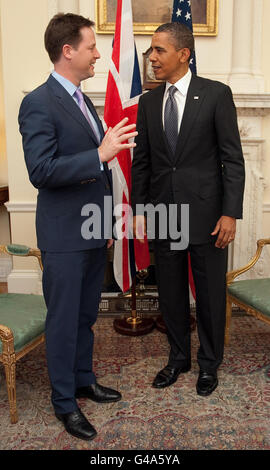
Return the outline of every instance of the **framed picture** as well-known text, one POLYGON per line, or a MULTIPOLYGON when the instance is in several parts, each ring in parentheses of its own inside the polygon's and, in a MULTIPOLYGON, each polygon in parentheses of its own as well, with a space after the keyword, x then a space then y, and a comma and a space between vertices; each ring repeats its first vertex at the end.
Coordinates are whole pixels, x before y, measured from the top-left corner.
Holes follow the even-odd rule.
MULTIPOLYGON (((152 35, 158 26, 163 23, 170 22, 172 16, 173 0, 155 0, 153 9, 153 2, 142 0, 132 0, 133 20, 133 26, 134 34, 152 35)), ((194 35, 200 35, 213 36, 217 35, 218 17, 218 0, 191 0, 191 5, 194 35)), ((96 32, 102 34, 113 34, 115 29, 115 21, 117 4, 117 0, 96 0, 96 32)))
POLYGON ((149 58, 149 56, 151 52, 151 48, 148 48, 146 52, 143 53, 143 81, 142 86, 143 90, 150 90, 156 87, 162 83, 162 81, 160 80, 156 80, 149 58))

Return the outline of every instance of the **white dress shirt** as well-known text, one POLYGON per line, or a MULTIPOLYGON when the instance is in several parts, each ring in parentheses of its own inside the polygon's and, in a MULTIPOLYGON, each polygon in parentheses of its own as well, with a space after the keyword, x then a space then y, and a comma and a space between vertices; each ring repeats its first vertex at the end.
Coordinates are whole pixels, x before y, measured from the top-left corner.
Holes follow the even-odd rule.
MULTIPOLYGON (((61 75, 54 70, 53 70, 51 75, 61 84, 70 95, 78 106, 79 106, 79 104, 74 94, 78 87, 61 75)), ((93 127, 100 142, 100 134, 96 121, 93 116, 88 107, 87 105, 86 108, 89 117, 91 121, 93 127)), ((104 169, 103 164, 100 159, 99 152, 98 153, 99 158, 100 162, 100 167, 102 172, 104 169)))
POLYGON ((188 69, 188 72, 179 80, 175 83, 173 84, 169 82, 166 82, 165 92, 164 93, 162 113, 163 127, 164 129, 164 116, 165 106, 168 96, 168 90, 171 85, 174 85, 177 89, 177 90, 174 95, 175 98, 177 103, 178 113, 178 132, 179 132, 182 119, 188 90, 192 76, 190 69, 188 69))

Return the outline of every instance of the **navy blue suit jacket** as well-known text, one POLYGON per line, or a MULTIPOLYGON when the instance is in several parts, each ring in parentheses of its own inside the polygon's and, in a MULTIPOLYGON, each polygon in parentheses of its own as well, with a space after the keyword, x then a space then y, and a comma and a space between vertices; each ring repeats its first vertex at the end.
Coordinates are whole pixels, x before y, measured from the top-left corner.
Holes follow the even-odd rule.
MULTIPOLYGON (((81 234, 81 226, 87 217, 82 217, 81 212, 83 206, 90 203, 96 204, 100 209, 103 222, 104 196, 112 194, 112 188, 111 175, 106 163, 102 173, 97 149, 99 145, 93 132, 77 104, 64 88, 54 77, 50 76, 48 81, 23 98, 19 114, 20 131, 23 137, 23 145, 26 163, 30 180, 38 190, 36 218, 37 240, 39 248, 44 251, 56 252, 77 251, 100 247, 105 244, 104 236, 99 239, 84 239, 81 234)), ((102 139, 105 134, 92 102, 84 95, 86 103, 96 120, 102 139)))

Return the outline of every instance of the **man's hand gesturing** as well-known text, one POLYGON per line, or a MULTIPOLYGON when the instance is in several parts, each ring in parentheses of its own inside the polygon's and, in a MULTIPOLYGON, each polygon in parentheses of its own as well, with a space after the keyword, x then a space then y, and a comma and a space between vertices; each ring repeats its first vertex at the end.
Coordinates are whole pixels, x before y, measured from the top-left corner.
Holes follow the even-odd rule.
POLYGON ((133 130, 136 128, 136 124, 124 125, 128 122, 128 118, 124 118, 123 120, 118 123, 114 128, 109 128, 101 143, 100 147, 98 149, 101 162, 105 162, 111 160, 114 156, 120 152, 125 149, 133 148, 137 145, 134 142, 130 143, 122 143, 129 139, 133 138, 138 135, 138 132, 133 130))

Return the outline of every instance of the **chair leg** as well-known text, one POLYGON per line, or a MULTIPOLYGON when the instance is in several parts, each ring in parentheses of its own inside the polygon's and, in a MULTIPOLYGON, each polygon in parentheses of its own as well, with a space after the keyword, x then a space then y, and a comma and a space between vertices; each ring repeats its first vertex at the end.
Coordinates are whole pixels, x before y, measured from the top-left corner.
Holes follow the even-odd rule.
POLYGON ((13 334, 12 336, 3 341, 3 363, 5 370, 6 380, 8 395, 10 410, 10 415, 11 423, 13 424, 17 423, 18 419, 16 400, 16 355, 14 349, 13 334))
POLYGON ((14 360, 9 363, 4 365, 5 369, 6 378, 8 395, 10 410, 10 414, 11 424, 13 424, 17 423, 18 419, 17 409, 16 402, 16 361, 14 360))
POLYGON ((229 334, 231 320, 232 310, 232 302, 230 299, 229 295, 227 293, 226 304, 226 317, 225 336, 225 345, 226 347, 229 343, 229 334))

